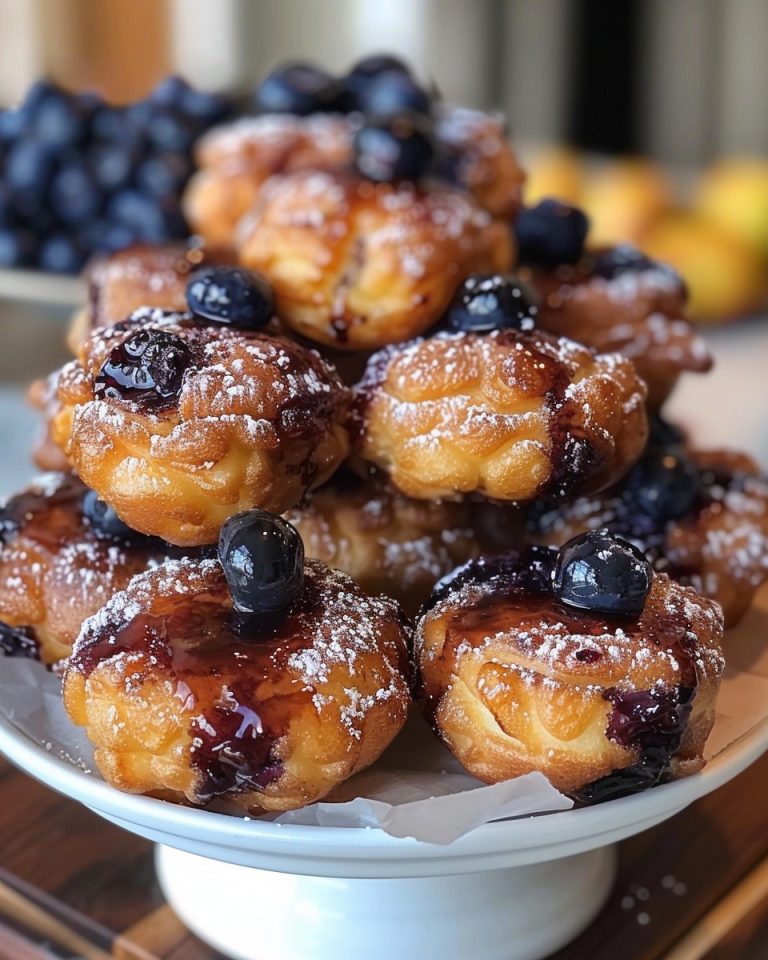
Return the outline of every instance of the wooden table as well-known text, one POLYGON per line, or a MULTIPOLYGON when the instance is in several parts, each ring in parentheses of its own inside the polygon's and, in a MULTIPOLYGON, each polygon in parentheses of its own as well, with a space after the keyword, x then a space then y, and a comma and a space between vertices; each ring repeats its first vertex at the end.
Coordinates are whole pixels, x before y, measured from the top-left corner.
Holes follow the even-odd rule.
MULTIPOLYGON (((154 876, 152 844, 109 824, 78 804, 57 795, 0 760, 0 960, 47 960, 54 957, 135 960, 220 960, 221 956, 189 933, 165 903, 154 876), (41 952, 38 944, 45 942, 49 948, 41 952)), ((574 943, 557 954, 555 960, 763 960, 768 957, 768 812, 765 801, 768 784, 768 755, 739 778, 662 825, 622 843, 618 881, 609 902, 594 924, 574 943)))

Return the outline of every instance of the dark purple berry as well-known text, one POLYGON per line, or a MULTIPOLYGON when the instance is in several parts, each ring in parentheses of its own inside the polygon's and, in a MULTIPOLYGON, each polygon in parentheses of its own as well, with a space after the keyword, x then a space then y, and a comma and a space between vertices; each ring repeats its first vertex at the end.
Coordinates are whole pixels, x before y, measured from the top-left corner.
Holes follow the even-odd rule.
POLYGON ((95 491, 89 490, 84 496, 82 506, 83 514, 96 534, 106 537, 123 540, 132 540, 142 537, 122 521, 114 510, 98 497, 95 491))
POLYGON ((588 218, 580 209, 555 199, 545 199, 536 205, 521 211, 515 223, 515 229, 519 250, 519 262, 527 265, 552 267, 562 264, 572 264, 581 259, 589 226, 588 218))
POLYGON ((86 135, 90 111, 85 110, 76 97, 62 90, 53 88, 39 98, 32 107, 27 100, 24 108, 29 118, 32 133, 39 142, 54 150, 80 145, 86 135))
POLYGON ((192 164, 190 159, 182 153, 167 152, 152 156, 143 161, 135 171, 136 184, 142 190, 155 197, 173 197, 177 195, 187 180, 192 170, 192 164))
POLYGON ((133 176, 137 158, 135 152, 118 143, 107 142, 94 144, 90 149, 88 155, 88 162, 97 186, 103 191, 110 194, 127 187, 133 176))
POLYGON ((588 532, 573 538, 560 549, 554 576, 554 592, 560 601, 573 607, 616 616, 638 616, 642 611, 652 582, 653 574, 651 565, 642 552, 629 542, 606 531, 597 530, 588 532))
POLYGON ((38 640, 33 629, 29 627, 13 627, 0 620, 0 651, 3 655, 11 657, 25 657, 33 659, 39 659, 39 645, 38 640))
POLYGON ((83 249, 76 237, 66 233, 55 233, 47 236, 40 245, 38 257, 38 264, 45 271, 64 274, 77 274, 82 268, 86 259, 83 249))
POLYGON ((408 75, 398 71, 387 71, 376 76, 357 97, 357 108, 368 116, 389 116, 413 113, 429 115, 433 106, 430 94, 408 75))
POLYGON ((13 268, 30 266, 37 262, 37 244, 34 234, 25 228, 7 228, 0 228, 0 268, 13 268))
POLYGON ((187 300, 189 309, 198 320, 231 325, 243 328, 257 328, 266 325, 274 314, 274 301, 271 289, 266 280, 258 274, 236 267, 207 267, 195 272, 187 283, 187 300))
POLYGON ((353 145, 355 167, 361 175, 375 182, 390 182, 398 180, 418 180, 430 170, 435 153, 430 127, 417 117, 411 116, 368 120, 355 134, 353 145))
POLYGON ((697 466, 680 450, 653 450, 644 456, 629 474, 625 483, 625 495, 636 510, 660 524, 681 517, 693 507, 699 494, 700 478, 697 466))
POLYGON ((159 82, 149 94, 147 99, 154 105, 166 108, 179 107, 183 101, 185 95, 191 89, 187 81, 177 75, 170 75, 159 82))
POLYGON ((341 84, 326 71, 310 64, 294 63, 277 67, 264 79, 255 91, 255 103, 258 110, 265 113, 283 113, 305 116, 313 113, 336 110, 343 92, 341 84))
POLYGON ((678 448, 683 446, 685 442, 685 433, 681 428, 667 421, 661 415, 657 414, 649 418, 649 436, 647 446, 647 450, 662 450, 666 451, 672 448, 678 448))
POLYGON ((149 410, 161 409, 172 405, 178 396, 185 372, 191 361, 190 349, 184 340, 169 332, 151 329, 139 331, 114 347, 103 363, 95 380, 94 391, 95 398, 128 401, 149 410))
POLYGON ((85 222, 97 216, 101 208, 102 199, 101 194, 91 174, 84 163, 78 159, 72 158, 63 164, 53 177, 50 187, 50 207, 55 216, 64 224, 77 225, 85 222))
POLYGON ((536 296, 529 287, 510 275, 478 275, 469 276, 458 292, 446 314, 446 326, 453 331, 484 333, 499 329, 510 328, 525 330, 533 329, 538 308, 536 296))
POLYGON ((292 525, 280 517, 260 510, 252 510, 232 517, 223 525, 219 540, 219 556, 231 593, 235 610, 244 614, 274 615, 285 611, 296 601, 303 587, 304 548, 300 535, 292 525))
POLYGON ((594 274, 605 279, 610 280, 627 273, 637 273, 651 271, 659 271, 667 274, 671 282, 681 284, 682 280, 671 267, 654 260, 646 255, 630 244, 621 244, 616 246, 599 251, 594 254, 592 260, 594 274))
POLYGON ((345 76, 343 81, 345 86, 357 96, 363 94, 375 80, 383 74, 397 73, 410 79, 411 73, 407 65, 397 57, 389 54, 372 54, 357 61, 345 76))

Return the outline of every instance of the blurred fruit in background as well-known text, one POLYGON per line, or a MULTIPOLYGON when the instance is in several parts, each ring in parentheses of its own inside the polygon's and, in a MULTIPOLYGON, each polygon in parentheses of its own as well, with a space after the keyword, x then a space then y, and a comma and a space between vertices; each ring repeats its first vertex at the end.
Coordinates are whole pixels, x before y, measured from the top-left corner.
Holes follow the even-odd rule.
POLYGON ((101 251, 115 251, 136 242, 160 243, 188 235, 180 204, 181 192, 193 170, 192 149, 200 134, 232 114, 232 99, 196 90, 179 77, 170 76, 159 83, 146 98, 126 106, 113 106, 93 93, 71 93, 46 80, 33 85, 19 107, 0 113, 0 268, 37 267, 50 272, 77 273, 91 254, 101 251))
POLYGON ((736 157, 725 159, 715 164, 700 177, 694 195, 694 205, 701 214, 716 224, 721 225, 757 248, 768 261, 768 160, 752 157, 736 157))
POLYGON ((526 156, 528 173, 525 189, 525 204, 533 205, 545 197, 555 197, 580 205, 591 218, 589 244, 596 247, 631 241, 655 258, 672 264, 684 277, 690 289, 690 315, 704 323, 723 323, 758 310, 768 300, 768 160, 758 157, 723 158, 688 181, 686 190, 676 190, 678 178, 658 164, 639 158, 597 160, 561 146, 537 149, 526 156))

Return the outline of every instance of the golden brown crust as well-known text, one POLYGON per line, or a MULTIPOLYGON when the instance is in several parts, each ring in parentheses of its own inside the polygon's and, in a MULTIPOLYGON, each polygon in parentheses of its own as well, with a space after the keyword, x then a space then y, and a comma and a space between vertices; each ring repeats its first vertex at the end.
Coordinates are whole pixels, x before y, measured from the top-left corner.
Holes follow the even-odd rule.
POLYGON ((473 505, 466 503, 429 502, 410 499, 383 485, 368 483, 354 485, 333 483, 313 493, 306 504, 284 515, 299 530, 308 557, 319 560, 350 575, 369 595, 384 594, 398 600, 407 612, 414 613, 430 593, 436 581, 460 564, 477 555, 480 547, 474 524, 473 505))
POLYGON ((349 164, 353 126, 347 118, 334 115, 316 115, 308 117, 296 117, 285 115, 269 115, 256 118, 244 118, 232 124, 213 129, 200 140, 197 147, 197 158, 200 169, 188 184, 183 201, 185 214, 193 230, 211 243, 231 245, 236 235, 238 224, 258 199, 262 184, 273 174, 302 170, 324 170, 341 168, 349 164))
POLYGON ((0 621, 13 627, 25 629, 37 641, 39 657, 48 665, 67 656, 84 620, 91 616, 117 592, 125 588, 132 577, 167 558, 168 549, 158 541, 139 538, 130 542, 101 535, 93 529, 83 514, 84 485, 70 475, 58 473, 40 477, 27 488, 0 507, 0 621))
POLYGON ((616 355, 595 356, 577 343, 540 332, 526 333, 508 329, 487 335, 442 334, 374 355, 356 394, 360 423, 359 455, 385 470, 399 489, 413 498, 455 498, 473 491, 493 499, 524 501, 564 489, 602 489, 626 472, 642 451, 648 433, 644 409, 645 389, 630 362, 616 355))
POLYGON ((727 628, 733 628, 748 610, 757 590, 768 578, 768 483, 751 457, 729 451, 689 451, 688 455, 702 471, 702 491, 690 511, 678 518, 646 529, 626 514, 626 505, 621 486, 598 496, 580 498, 559 505, 540 517, 534 517, 529 524, 528 537, 534 543, 559 546, 572 537, 591 529, 607 528, 640 541, 652 554, 659 569, 665 570, 676 580, 692 587, 721 606, 727 628))
MULTIPOLYGON (((243 119, 211 131, 198 143, 197 158, 201 170, 191 178, 184 197, 185 214, 194 231, 211 243, 231 245, 243 218, 258 201, 262 186, 272 175, 306 171, 342 172, 351 168, 353 138, 360 121, 349 117, 319 114, 307 117, 272 115, 243 119)), ((436 119, 436 134, 446 176, 461 189, 467 192, 481 208, 498 218, 512 219, 520 206, 524 174, 506 137, 503 123, 496 117, 474 110, 449 107, 439 110, 436 119)))
POLYGON ((233 633, 231 599, 218 561, 173 561, 137 578, 83 627, 64 679, 64 703, 72 721, 83 726, 94 745, 97 765, 109 783, 121 790, 155 795, 179 802, 203 804, 219 796, 250 812, 296 808, 320 799, 341 782, 374 761, 402 727, 410 700, 406 669, 406 637, 400 613, 392 601, 366 598, 351 579, 310 560, 305 567, 305 588, 295 608, 271 630, 250 638, 233 633))
POLYGON ((486 782, 497 782, 539 769, 559 789, 571 793, 643 760, 637 743, 610 736, 613 705, 628 695, 645 693, 663 703, 687 702, 685 690, 695 689, 693 708, 666 775, 683 776, 703 766, 702 749, 714 721, 715 699, 723 666, 721 650, 722 620, 718 606, 661 575, 656 576, 641 617, 628 621, 607 621, 601 615, 566 609, 551 597, 512 590, 502 583, 466 584, 442 597, 417 625, 416 654, 427 702, 438 733, 468 771, 486 782))
POLYGON ((74 315, 68 336, 68 343, 73 353, 77 354, 82 343, 92 330, 118 323, 134 311, 144 307, 155 307, 175 311, 186 311, 186 285, 191 273, 204 265, 235 262, 235 254, 223 248, 190 244, 171 243, 163 245, 136 244, 112 254, 99 255, 89 263, 86 274, 88 289, 88 305, 74 315))
POLYGON ((347 349, 372 349, 416 336, 432 326, 442 314, 459 284, 472 273, 508 271, 513 259, 512 237, 508 225, 492 218, 463 193, 450 187, 376 184, 345 174, 308 172, 273 178, 263 188, 260 200, 241 235, 240 257, 243 264, 264 274, 273 285, 281 318, 293 329, 312 340, 347 349))
POLYGON ((449 151, 453 168, 451 172, 456 181, 467 190, 481 207, 496 217, 513 219, 520 209, 525 175, 506 136, 504 123, 498 117, 475 110, 455 107, 446 109, 437 116, 436 134, 443 148, 449 151))
POLYGON ((554 270, 520 268, 520 275, 534 286, 542 296, 536 323, 541 329, 576 340, 602 353, 618 352, 633 361, 638 373, 648 386, 649 409, 658 410, 671 392, 683 371, 706 372, 712 367, 711 354, 687 318, 685 287, 672 270, 661 267, 623 273, 609 280, 591 273, 588 261, 575 267, 565 265, 554 270))
POLYGON ((349 394, 329 367, 316 353, 286 339, 263 332, 248 332, 223 326, 201 326, 186 315, 144 309, 119 325, 94 332, 81 348, 80 359, 64 367, 58 378, 58 408, 52 419, 53 439, 67 454, 84 482, 99 493, 131 528, 182 546, 214 542, 226 517, 256 506, 279 513, 295 505, 307 492, 327 480, 348 453, 348 439, 345 425, 349 394), (135 332, 159 330, 178 338, 189 347, 191 359, 183 375, 177 398, 167 409, 151 412, 123 399, 95 398, 96 377, 110 352, 135 332))

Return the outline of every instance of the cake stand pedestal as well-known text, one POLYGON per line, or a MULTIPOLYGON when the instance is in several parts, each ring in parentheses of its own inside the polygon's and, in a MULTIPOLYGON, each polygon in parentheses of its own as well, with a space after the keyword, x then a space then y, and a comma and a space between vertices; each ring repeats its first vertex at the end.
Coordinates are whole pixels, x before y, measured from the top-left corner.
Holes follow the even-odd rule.
POLYGON ((156 842, 158 876, 169 902, 197 935, 238 960, 421 960, 425 957, 453 960, 539 960, 566 943, 590 922, 607 897, 615 874, 615 843, 660 823, 739 774, 768 748, 768 718, 721 751, 701 772, 679 781, 598 806, 485 824, 446 846, 391 836, 378 829, 312 826, 246 819, 119 792, 95 776, 54 755, 0 713, 0 752, 24 771, 123 828, 156 842))
POLYGON ((448 960, 539 960, 569 942, 594 918, 607 898, 615 876, 616 854, 613 845, 558 860, 468 874, 390 879, 351 879, 296 876, 217 862, 158 844, 155 861, 162 889, 175 912, 194 933, 235 960, 322 960, 414 960, 432 957, 448 960))

